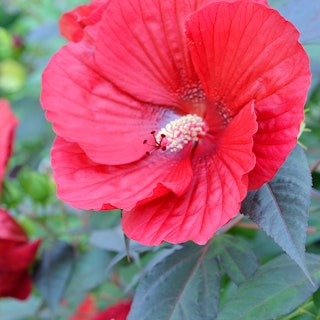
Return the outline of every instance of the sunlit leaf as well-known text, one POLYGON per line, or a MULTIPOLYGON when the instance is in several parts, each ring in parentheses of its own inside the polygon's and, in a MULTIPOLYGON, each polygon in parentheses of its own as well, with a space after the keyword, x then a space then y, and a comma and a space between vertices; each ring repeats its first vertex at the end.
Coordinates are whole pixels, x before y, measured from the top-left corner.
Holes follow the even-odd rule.
POLYGON ((228 301, 219 314, 216 320, 246 320, 269 319, 274 319, 291 311, 302 303, 317 289, 320 284, 320 257, 308 254, 306 258, 308 268, 315 286, 313 286, 297 265, 285 255, 280 256, 267 263, 258 269, 257 273, 250 279, 242 284, 237 290, 232 298, 228 301))
POLYGON ((242 205, 241 212, 247 215, 256 223, 299 265, 306 275, 308 274, 304 259, 306 235, 308 220, 308 211, 310 203, 311 183, 311 176, 307 160, 301 147, 297 146, 291 153, 284 164, 280 169, 274 179, 264 185, 258 190, 250 192, 242 205))

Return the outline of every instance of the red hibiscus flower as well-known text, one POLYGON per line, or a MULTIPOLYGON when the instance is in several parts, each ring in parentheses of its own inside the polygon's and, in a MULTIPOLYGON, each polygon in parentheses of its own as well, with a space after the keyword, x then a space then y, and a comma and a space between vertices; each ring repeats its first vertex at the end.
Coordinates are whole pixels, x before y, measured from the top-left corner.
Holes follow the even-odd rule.
POLYGON ((42 104, 57 136, 52 149, 52 161, 59 197, 77 208, 100 210, 120 207, 123 211, 122 227, 129 237, 147 245, 156 245, 164 241, 178 243, 190 240, 203 245, 222 226, 238 213, 241 202, 249 190, 258 188, 273 177, 295 145, 303 115, 303 108, 310 82, 309 59, 298 40, 299 34, 295 27, 267 5, 265 1, 155 0, 110 0, 99 20, 92 25, 86 24, 83 29, 90 36, 77 43, 70 42, 52 58, 43 75, 42 104))
POLYGON ((1 184, 3 176, 4 175, 8 159, 11 154, 12 148, 13 139, 15 127, 17 126, 18 122, 16 118, 10 109, 9 104, 6 100, 0 98, 0 157, 0 193, 1 191, 1 184))
POLYGON ((38 247, 41 241, 39 240, 30 243, 26 234, 23 230, 10 215, 10 214, 0 208, 0 226, 1 224, 0 233, 0 297, 13 297, 19 299, 26 299, 31 292, 32 284, 28 269, 34 260, 38 247))

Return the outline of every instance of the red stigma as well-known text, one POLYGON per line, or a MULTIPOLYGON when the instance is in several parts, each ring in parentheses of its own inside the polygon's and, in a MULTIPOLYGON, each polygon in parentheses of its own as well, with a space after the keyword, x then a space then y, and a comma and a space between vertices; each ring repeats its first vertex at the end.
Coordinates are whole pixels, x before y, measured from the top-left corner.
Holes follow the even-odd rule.
POLYGON ((153 137, 154 142, 153 144, 149 143, 147 139, 146 138, 143 142, 143 144, 146 144, 154 148, 150 150, 152 151, 147 151, 146 154, 146 156, 150 156, 151 153, 156 150, 161 149, 162 151, 166 151, 167 149, 167 147, 162 145, 162 143, 163 139, 167 136, 165 134, 161 134, 161 138, 159 142, 158 142, 156 138, 155 131, 151 131, 150 133, 153 137))

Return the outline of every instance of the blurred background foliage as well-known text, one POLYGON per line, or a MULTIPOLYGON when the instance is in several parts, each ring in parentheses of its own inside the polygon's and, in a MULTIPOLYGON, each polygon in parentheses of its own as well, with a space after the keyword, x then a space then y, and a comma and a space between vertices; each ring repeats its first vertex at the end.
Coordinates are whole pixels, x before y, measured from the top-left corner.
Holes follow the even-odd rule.
MULTIPOLYGON (((0 299, 0 319, 8 320, 19 319, 67 319, 89 292, 93 291, 99 308, 104 308, 121 298, 132 298, 132 290, 148 268, 163 257, 170 248, 147 248, 131 243, 133 263, 128 263, 124 239, 118 227, 120 216, 118 211, 104 213, 84 212, 73 209, 59 201, 55 196, 55 187, 51 174, 49 154, 54 135, 41 107, 39 101, 41 86, 41 74, 50 58, 66 41, 58 33, 57 23, 61 14, 84 2, 77 0, 2 0, 0 4, 0 96, 8 98, 20 122, 16 135, 14 153, 10 161, 3 187, 2 206, 8 208, 25 229, 31 238, 45 238, 42 247, 42 261, 49 260, 56 264, 55 267, 40 264, 34 275, 36 287, 32 296, 25 302, 8 299, 0 299)), ((312 44, 305 46, 312 57, 313 85, 306 108, 305 132, 301 136, 300 141, 306 151, 312 173, 314 186, 310 211, 310 225, 307 243, 309 252, 320 254, 320 90, 319 86, 320 64, 320 52, 319 45, 312 44)), ((245 221, 229 233, 248 240, 261 262, 265 262, 282 252, 265 234, 257 230, 255 226, 245 221)), ((316 292, 305 304, 283 319, 320 319, 320 292, 316 292)), ((226 280, 223 284, 224 288, 223 299, 227 299, 231 291, 226 280)))

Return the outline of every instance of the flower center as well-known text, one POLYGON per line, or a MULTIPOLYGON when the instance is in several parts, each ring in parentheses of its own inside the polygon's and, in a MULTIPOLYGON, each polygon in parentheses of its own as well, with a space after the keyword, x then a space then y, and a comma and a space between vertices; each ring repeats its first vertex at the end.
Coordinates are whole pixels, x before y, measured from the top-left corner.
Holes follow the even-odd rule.
MULTIPOLYGON (((154 130, 150 133, 154 136, 153 137, 155 145, 150 144, 146 139, 143 144, 148 144, 155 148, 151 151, 160 149, 164 151, 168 150, 172 152, 176 152, 182 149, 187 144, 190 142, 197 142, 199 139, 199 137, 205 135, 206 131, 206 126, 204 120, 200 116, 188 114, 188 115, 183 116, 176 120, 170 122, 156 134, 154 130)), ((145 154, 150 155, 150 151, 145 154)))

